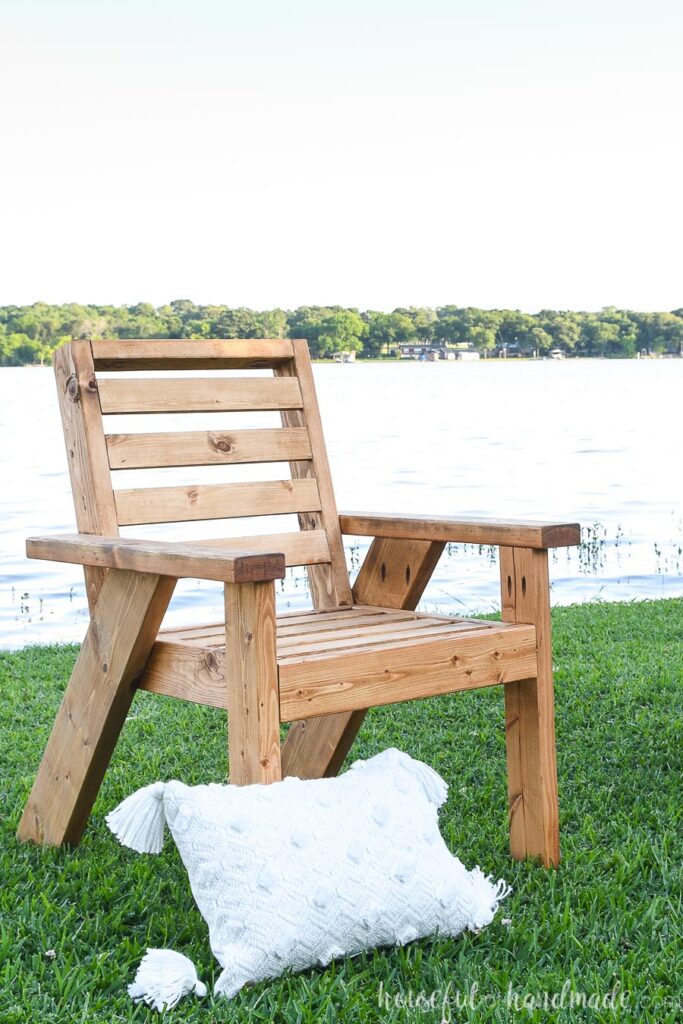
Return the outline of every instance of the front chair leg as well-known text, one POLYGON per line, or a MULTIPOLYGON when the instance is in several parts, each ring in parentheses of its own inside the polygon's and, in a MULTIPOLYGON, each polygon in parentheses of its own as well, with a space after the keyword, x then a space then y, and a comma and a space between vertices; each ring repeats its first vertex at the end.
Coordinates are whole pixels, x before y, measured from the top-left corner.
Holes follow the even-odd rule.
POLYGON ((506 738, 510 827, 510 850, 514 859, 539 858, 544 866, 557 866, 560 859, 552 662, 548 564, 547 550, 500 547, 500 558, 503 621, 530 623, 535 624, 537 636, 537 678, 505 684, 506 738))
POLYGON ((17 832, 18 838, 47 845, 78 844, 134 695, 136 681, 143 671, 175 585, 175 579, 151 574, 108 569, 90 624, 54 724, 40 767, 17 832))
POLYGON ((238 785, 277 782, 281 777, 279 694, 276 654, 276 619, 274 582, 225 584, 226 645, 225 671, 227 686, 229 765, 230 782, 238 785))

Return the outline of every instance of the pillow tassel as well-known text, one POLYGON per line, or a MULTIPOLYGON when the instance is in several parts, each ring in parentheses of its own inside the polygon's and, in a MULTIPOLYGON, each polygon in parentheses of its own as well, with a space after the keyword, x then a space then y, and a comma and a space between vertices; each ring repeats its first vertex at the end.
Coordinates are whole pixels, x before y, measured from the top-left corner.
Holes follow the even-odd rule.
POLYGON ((166 822, 164 802, 165 783, 157 782, 138 790, 124 800, 106 816, 106 823, 121 844, 134 850, 139 853, 160 853, 163 847, 164 830, 166 822))
POLYGON ((139 966, 133 983, 128 986, 128 992, 135 1003, 142 1001, 160 1011, 173 1008, 186 994, 193 992, 202 999, 207 993, 206 986, 198 979, 195 966, 189 958, 171 949, 162 949, 148 948, 139 966))
POLYGON ((494 884, 491 877, 484 874, 478 866, 468 873, 472 888, 471 892, 473 901, 471 930, 479 930, 491 923, 498 909, 499 903, 512 892, 512 888, 504 880, 500 879, 494 884))

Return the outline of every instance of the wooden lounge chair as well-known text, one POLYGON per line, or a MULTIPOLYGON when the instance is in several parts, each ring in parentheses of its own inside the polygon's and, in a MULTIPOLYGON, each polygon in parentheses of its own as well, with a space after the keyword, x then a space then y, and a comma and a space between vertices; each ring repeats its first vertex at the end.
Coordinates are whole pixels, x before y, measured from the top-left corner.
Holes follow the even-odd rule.
POLYGON ((504 683, 511 853, 515 858, 537 857, 546 865, 558 864, 559 850, 547 548, 579 543, 578 525, 337 513, 306 342, 285 340, 148 341, 76 341, 60 347, 54 359, 79 534, 28 539, 28 556, 84 565, 91 620, 18 830, 19 839, 48 844, 78 844, 136 688, 228 709, 229 776, 233 783, 271 782, 285 775, 325 777, 338 772, 369 707, 504 683), (499 545, 503 622, 445 618, 414 611, 446 542, 499 545), (123 539, 119 526, 274 515, 296 512, 300 529, 290 532, 190 543, 123 539), (105 433, 104 418, 112 414, 243 411, 280 410, 281 428, 160 433, 105 433), (288 461, 292 477, 286 480, 113 489, 112 480, 121 469, 206 466, 288 461), (222 581, 225 586, 225 622, 203 628, 159 630, 178 577, 222 581), (307 565, 313 609, 276 617, 274 582, 291 566, 307 565), (374 537, 353 588, 350 584, 342 543, 342 534, 374 537), (272 374, 212 375, 210 371, 272 369, 272 374), (130 370, 161 371, 155 378, 119 375, 130 370), (280 723, 292 722, 281 749, 280 723), (209 371, 181 377, 168 371, 209 371))

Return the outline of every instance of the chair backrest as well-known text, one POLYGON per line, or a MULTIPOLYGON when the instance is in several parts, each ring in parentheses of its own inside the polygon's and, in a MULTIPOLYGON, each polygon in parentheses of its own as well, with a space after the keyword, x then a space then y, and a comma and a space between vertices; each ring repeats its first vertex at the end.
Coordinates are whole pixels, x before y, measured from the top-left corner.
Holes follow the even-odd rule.
MULTIPOLYGON (((118 536, 120 527, 215 520, 260 516, 265 527, 258 536, 203 539, 200 532, 192 538, 213 545, 285 552, 287 565, 307 565, 314 605, 318 608, 338 607, 351 602, 349 579, 306 341, 256 340, 152 340, 72 341, 55 351, 55 366, 78 528, 81 533, 118 536), (287 479, 114 488, 114 479, 121 470, 166 470, 170 467, 224 467, 252 463, 288 463, 287 479), (106 432, 108 416, 139 418, 141 414, 264 412, 278 410, 281 425, 258 429, 171 430, 164 432, 106 432), (271 516, 296 513, 299 530, 274 534, 271 516), (133 375, 130 371, 155 371, 154 376, 133 375), (239 376, 215 372, 238 369, 239 376)), ((103 579, 103 569, 86 570, 89 603, 93 607, 103 579)))

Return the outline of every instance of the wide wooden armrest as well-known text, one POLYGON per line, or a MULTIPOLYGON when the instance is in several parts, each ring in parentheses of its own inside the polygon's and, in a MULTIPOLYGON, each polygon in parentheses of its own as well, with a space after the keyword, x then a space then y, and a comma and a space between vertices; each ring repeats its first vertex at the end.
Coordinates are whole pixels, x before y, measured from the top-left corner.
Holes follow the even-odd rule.
POLYGON ((543 549, 547 548, 576 545, 580 544, 580 526, 576 523, 546 523, 542 522, 448 517, 443 516, 431 517, 403 514, 374 515, 362 512, 340 513, 341 533, 348 535, 393 538, 543 549))
POLYGON ((226 551, 201 545, 78 534, 31 537, 26 540, 27 557, 169 576, 175 578, 192 578, 230 583, 257 582, 285 578, 285 555, 281 553, 267 553, 243 551, 226 551))

